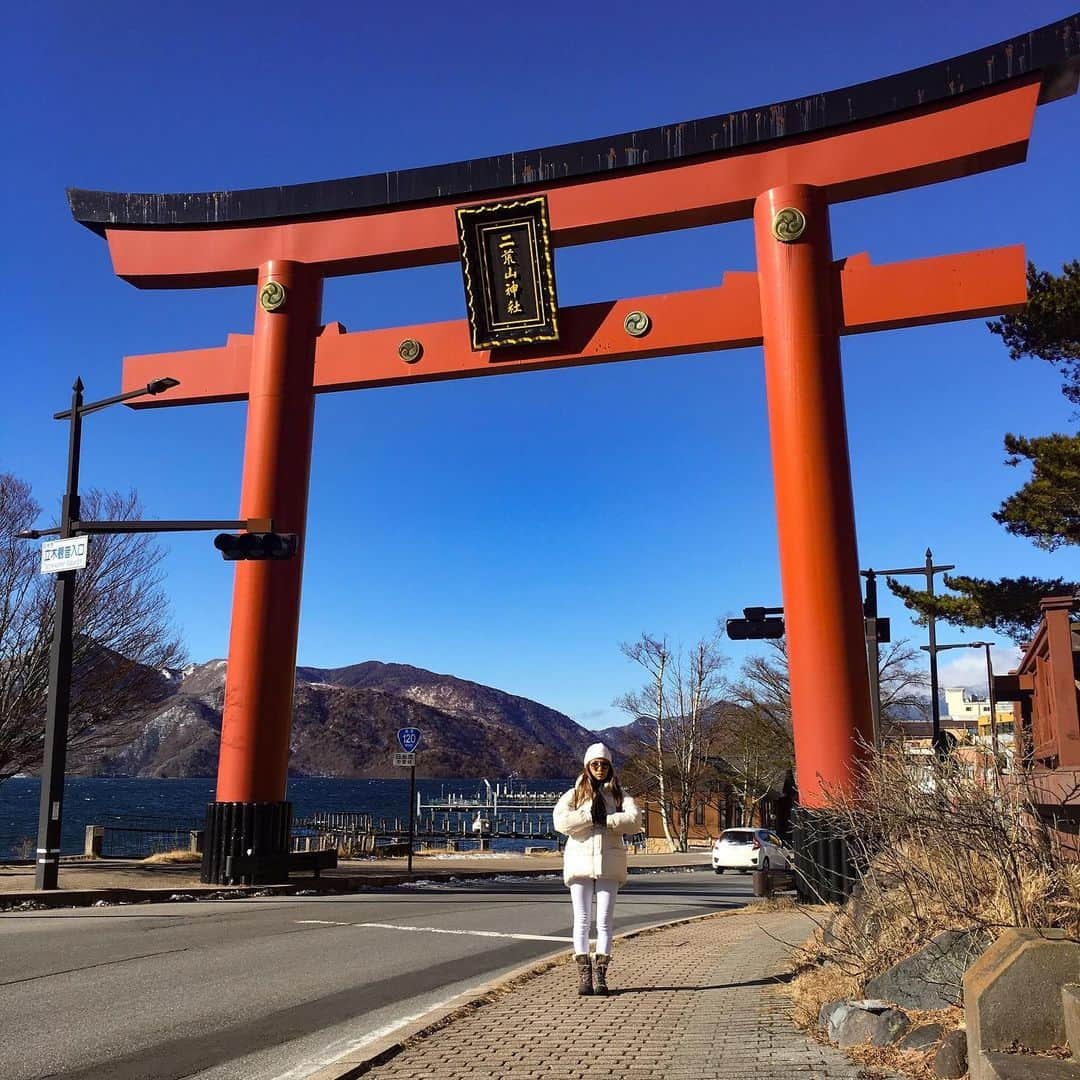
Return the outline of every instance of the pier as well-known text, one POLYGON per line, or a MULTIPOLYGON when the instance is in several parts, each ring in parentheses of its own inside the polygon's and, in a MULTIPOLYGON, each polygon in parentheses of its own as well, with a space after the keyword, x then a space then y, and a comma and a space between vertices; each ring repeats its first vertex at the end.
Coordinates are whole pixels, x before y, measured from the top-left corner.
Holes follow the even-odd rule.
MULTIPOLYGON (((491 840, 558 841, 559 837, 553 826, 552 812, 565 787, 549 790, 531 790, 510 780, 493 783, 485 779, 475 795, 444 794, 426 801, 417 793, 413 834, 417 843, 456 849, 462 842, 478 842, 483 850, 491 840)), ((359 811, 317 812, 294 823, 294 828, 319 837, 321 846, 331 846, 358 854, 373 853, 408 840, 408 819, 381 817, 359 811)))

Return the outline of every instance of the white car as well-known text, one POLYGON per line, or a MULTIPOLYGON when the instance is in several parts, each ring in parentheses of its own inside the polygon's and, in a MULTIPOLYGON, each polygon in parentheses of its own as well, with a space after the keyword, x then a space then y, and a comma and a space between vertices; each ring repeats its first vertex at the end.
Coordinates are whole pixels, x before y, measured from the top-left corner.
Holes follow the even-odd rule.
POLYGON ((767 829, 753 828, 734 828, 724 830, 712 846, 712 865, 715 872, 720 875, 727 869, 734 869, 746 874, 752 870, 787 869, 794 861, 794 853, 787 848, 776 834, 767 829))

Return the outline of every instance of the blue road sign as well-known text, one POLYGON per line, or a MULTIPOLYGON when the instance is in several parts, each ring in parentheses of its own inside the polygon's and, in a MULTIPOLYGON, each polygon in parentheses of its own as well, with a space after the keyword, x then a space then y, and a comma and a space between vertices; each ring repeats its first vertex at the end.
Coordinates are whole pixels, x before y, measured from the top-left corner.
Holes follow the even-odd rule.
POLYGON ((421 733, 419 729, 412 727, 407 727, 397 730, 397 739, 404 752, 411 753, 416 749, 421 737, 421 733))

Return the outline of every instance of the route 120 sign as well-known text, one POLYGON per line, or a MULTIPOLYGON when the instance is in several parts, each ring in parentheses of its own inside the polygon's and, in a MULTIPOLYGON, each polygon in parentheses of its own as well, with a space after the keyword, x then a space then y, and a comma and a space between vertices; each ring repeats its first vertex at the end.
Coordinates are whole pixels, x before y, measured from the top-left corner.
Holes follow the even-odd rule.
POLYGON ((421 733, 419 729, 412 727, 408 727, 397 730, 397 738, 400 745, 405 753, 412 753, 416 749, 421 737, 421 733))

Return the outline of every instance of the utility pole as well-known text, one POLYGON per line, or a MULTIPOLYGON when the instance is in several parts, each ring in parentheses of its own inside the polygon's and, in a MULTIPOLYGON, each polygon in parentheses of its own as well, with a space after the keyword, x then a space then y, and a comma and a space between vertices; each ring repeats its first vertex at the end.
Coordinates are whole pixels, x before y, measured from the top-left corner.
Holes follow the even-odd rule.
MULTIPOLYGON (((935 753, 939 756, 944 756, 947 748, 944 742, 941 727, 940 707, 938 697, 938 682, 936 632, 936 621, 933 615, 927 615, 929 647, 931 693, 932 743, 935 753)), ((934 575, 954 569, 953 564, 934 566, 931 548, 927 548, 925 564, 921 567, 901 568, 875 571, 863 571, 864 575, 877 574, 889 577, 912 575, 926 576, 926 590, 929 596, 934 597, 934 575)), ((870 585, 868 576, 868 597, 870 593, 870 585)), ((876 590, 874 594, 876 605, 876 590)))
POLYGON ((864 607, 864 629, 868 660, 868 671, 870 686, 874 747, 879 750, 881 746, 881 711, 878 633, 877 627, 878 619, 876 573, 872 568, 861 572, 866 579, 864 607))
MULTIPOLYGON (((35 870, 35 889, 57 889, 61 842, 62 810, 68 729, 73 642, 72 637, 76 570, 67 570, 57 573, 55 584, 55 619, 51 644, 35 870)), ((79 496, 78 491, 83 395, 84 384, 78 376, 72 388, 66 489, 62 499, 59 538, 68 540, 72 535, 72 522, 79 518, 79 496)))
MULTIPOLYGON (((50 651, 34 886, 39 890, 57 889, 62 832, 63 799, 72 679, 74 602, 77 570, 71 569, 56 571, 55 592, 55 618, 50 651)), ((144 521, 140 520, 88 521, 81 520, 79 481, 82 421, 86 415, 141 396, 162 394, 180 383, 169 377, 157 379, 142 387, 90 403, 83 403, 83 380, 75 378, 70 409, 55 413, 53 420, 70 420, 67 478, 59 526, 18 532, 17 538, 35 540, 52 535, 61 540, 103 534, 190 531, 223 528, 241 528, 257 534, 261 542, 274 550, 243 555, 247 558, 287 558, 295 551, 295 539, 274 532, 272 519, 144 521), (291 547, 287 554, 281 554, 281 546, 291 547)))
MULTIPOLYGON (((947 749, 941 729, 936 640, 936 621, 934 615, 928 614, 928 634, 930 665, 932 724, 932 747, 937 757, 944 757, 947 749)), ((934 595, 934 570, 931 548, 926 551, 925 571, 927 586, 927 592, 932 598, 934 595)))

